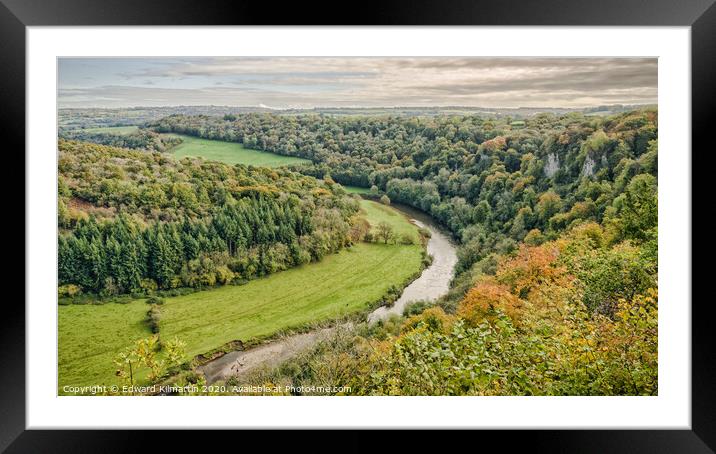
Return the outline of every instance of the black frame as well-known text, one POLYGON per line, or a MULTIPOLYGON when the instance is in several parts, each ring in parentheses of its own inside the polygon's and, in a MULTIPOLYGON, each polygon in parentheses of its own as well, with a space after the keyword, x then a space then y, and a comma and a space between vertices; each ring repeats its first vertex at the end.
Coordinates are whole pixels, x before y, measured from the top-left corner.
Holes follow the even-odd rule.
MULTIPOLYGON (((243 0, 218 0, 210 2, 195 0, 0 0, 0 121, 12 145, 4 150, 25 150, 25 26, 139 25, 282 25, 299 23, 315 25, 453 25, 691 26, 692 96, 692 137, 694 150, 700 143, 703 154, 714 148, 708 143, 716 90, 716 68, 713 64, 716 53, 716 7, 713 0, 570 0, 505 0, 501 1, 457 0, 442 2, 392 0, 383 2, 363 1, 351 7, 344 4, 321 5, 300 2, 281 4, 243 0)), ((703 299, 692 305, 692 430, 517 431, 509 434, 488 430, 470 436, 476 446, 487 447, 486 442, 523 446, 529 450, 567 452, 713 452, 716 447, 715 372, 714 335, 708 315, 710 299, 703 299)), ((0 387, 0 450, 11 452, 122 452, 163 446, 168 433, 150 434, 145 431, 142 441, 136 441, 139 434, 116 431, 25 431, 25 314, 22 306, 9 300, 3 305, 0 356, 2 383, 0 387)), ((334 451, 373 449, 378 444, 355 431, 328 448, 334 451)), ((308 441, 311 450, 321 449, 316 436, 293 433, 286 437, 270 437, 273 448, 276 441, 289 443, 294 447, 308 441)), ((170 437, 182 442, 184 447, 207 439, 202 436, 173 432, 170 437)), ((423 443, 423 436, 413 433, 405 437, 391 437, 405 448, 416 442, 423 443)), ((251 444, 242 442, 237 449, 247 449, 251 444)))

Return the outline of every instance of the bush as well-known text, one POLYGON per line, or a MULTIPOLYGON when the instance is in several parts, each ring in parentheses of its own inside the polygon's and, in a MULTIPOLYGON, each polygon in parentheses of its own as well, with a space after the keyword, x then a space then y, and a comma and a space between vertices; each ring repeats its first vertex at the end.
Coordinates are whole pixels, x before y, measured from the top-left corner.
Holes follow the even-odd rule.
POLYGON ((166 301, 162 298, 154 296, 150 296, 152 297, 147 298, 146 302, 147 304, 158 305, 163 305, 165 302, 166 301))
POLYGON ((414 236, 408 233, 405 233, 401 235, 400 240, 400 244, 406 245, 410 245, 415 244, 415 240, 414 236))
POLYGON ((432 264, 433 260, 433 256, 426 253, 424 253, 423 256, 422 260, 422 264, 424 267, 428 267, 432 264))
POLYGON ((108 297, 120 294, 120 290, 115 281, 113 277, 110 276, 105 278, 104 285, 100 292, 100 296, 104 297, 108 297))
POLYGON ((432 331, 449 332, 455 320, 455 317, 447 314, 439 307, 434 307, 423 310, 420 314, 412 316, 406 321, 402 328, 401 332, 406 333, 422 326, 432 331))
POLYGON ((58 287, 58 294, 59 298, 69 297, 70 298, 80 295, 83 292, 79 286, 72 284, 67 284, 58 287))
POLYGON ((408 317, 420 314, 428 308, 433 304, 428 301, 417 301, 407 305, 404 311, 404 316, 408 317))
POLYGON ((156 335, 159 331, 159 324, 161 317, 159 306, 155 304, 151 308, 147 313, 147 322, 152 333, 156 335))
POLYGON ((150 293, 156 291, 158 287, 157 283, 153 280, 148 278, 144 278, 146 279, 141 279, 140 284, 141 289, 148 293, 150 293))
POLYGON ((367 232, 365 235, 363 240, 366 242, 370 243, 374 242, 375 239, 373 234, 371 232, 367 232))
POLYGON ((402 290, 395 285, 393 283, 387 290, 381 300, 381 306, 389 306, 399 297, 402 292, 402 290))
POLYGON ((386 195, 382 195, 380 199, 380 202, 385 205, 390 205, 391 202, 390 198, 386 195))

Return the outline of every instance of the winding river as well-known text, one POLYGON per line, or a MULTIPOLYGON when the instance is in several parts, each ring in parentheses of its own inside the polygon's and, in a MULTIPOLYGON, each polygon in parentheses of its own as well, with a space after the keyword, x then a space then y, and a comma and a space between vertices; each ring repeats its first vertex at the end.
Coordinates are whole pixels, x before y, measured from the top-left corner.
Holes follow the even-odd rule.
POLYGON ((448 236, 442 232, 433 220, 426 214, 399 204, 396 209, 409 216, 413 223, 430 231, 431 235, 427 245, 427 252, 433 259, 431 265, 423 271, 420 276, 404 289, 399 299, 395 301, 393 305, 381 307, 369 314, 367 322, 372 323, 389 318, 392 315, 402 315, 407 305, 419 301, 434 301, 447 293, 454 273, 454 269, 457 262, 456 248, 448 236))
MULTIPOLYGON (((449 236, 438 227, 436 222, 426 214, 403 205, 392 205, 395 209, 408 216, 413 223, 430 231, 431 235, 427 245, 427 253, 433 257, 431 265, 422 271, 420 276, 405 288, 393 305, 381 307, 368 314, 368 323, 372 324, 388 318, 393 315, 401 315, 408 304, 419 301, 434 301, 447 293, 457 260, 456 249, 449 236)), ((241 376, 260 367, 273 367, 316 344, 320 340, 325 338, 338 327, 332 327, 284 337, 269 343, 243 351, 232 351, 199 367, 198 371, 204 374, 209 384, 234 376, 241 376)), ((346 324, 340 326, 349 328, 346 324)))

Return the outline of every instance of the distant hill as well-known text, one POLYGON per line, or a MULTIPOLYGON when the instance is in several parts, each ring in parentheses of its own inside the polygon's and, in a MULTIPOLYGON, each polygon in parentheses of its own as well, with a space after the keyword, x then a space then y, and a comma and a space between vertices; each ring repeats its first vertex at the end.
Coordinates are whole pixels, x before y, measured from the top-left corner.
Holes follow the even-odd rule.
POLYGON ((293 115, 311 113, 341 116, 388 115, 403 116, 477 115, 491 117, 500 117, 527 118, 542 113, 561 115, 572 112, 580 112, 586 115, 609 115, 646 107, 657 107, 642 105, 610 105, 582 108, 527 107, 511 108, 494 108, 453 106, 431 107, 375 107, 371 108, 343 107, 318 107, 310 109, 275 109, 267 107, 239 106, 176 106, 154 107, 112 108, 61 108, 58 112, 58 125, 61 130, 71 130, 92 128, 141 125, 171 115, 198 115, 221 116, 229 114, 268 112, 276 114, 293 115))

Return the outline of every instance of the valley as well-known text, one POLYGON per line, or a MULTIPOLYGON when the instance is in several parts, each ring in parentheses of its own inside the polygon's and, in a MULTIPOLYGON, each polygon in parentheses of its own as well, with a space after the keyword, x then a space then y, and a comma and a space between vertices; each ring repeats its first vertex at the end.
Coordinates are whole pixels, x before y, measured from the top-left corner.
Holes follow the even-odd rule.
POLYGON ((658 219, 658 113, 653 107, 534 110, 513 117, 505 110, 460 109, 337 109, 318 112, 227 109, 210 107, 65 112, 58 142, 58 395, 79 386, 169 383, 310 386, 317 383, 358 395, 653 395, 657 393, 658 219))

